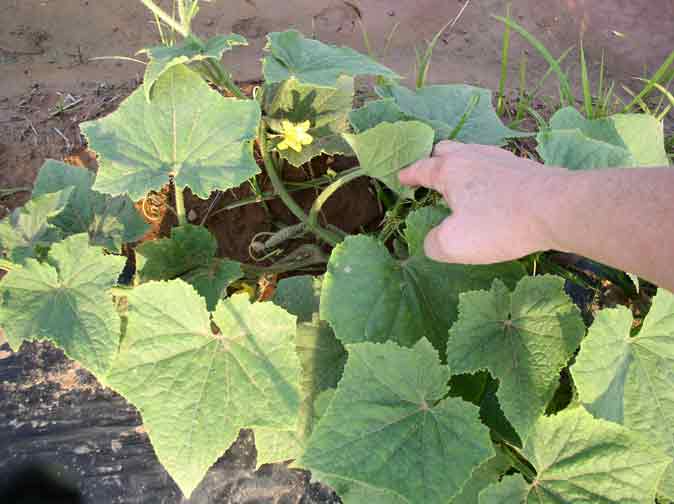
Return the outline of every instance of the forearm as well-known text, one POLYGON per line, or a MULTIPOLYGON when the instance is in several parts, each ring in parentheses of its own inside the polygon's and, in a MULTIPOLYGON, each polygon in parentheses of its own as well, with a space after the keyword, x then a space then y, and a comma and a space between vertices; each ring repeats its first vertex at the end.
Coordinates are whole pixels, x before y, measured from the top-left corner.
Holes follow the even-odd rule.
POLYGON ((536 214, 540 217, 549 248, 575 253, 635 274, 660 286, 674 291, 674 168, 642 168, 638 169, 609 169, 562 173, 552 179, 546 179, 534 200, 536 214))

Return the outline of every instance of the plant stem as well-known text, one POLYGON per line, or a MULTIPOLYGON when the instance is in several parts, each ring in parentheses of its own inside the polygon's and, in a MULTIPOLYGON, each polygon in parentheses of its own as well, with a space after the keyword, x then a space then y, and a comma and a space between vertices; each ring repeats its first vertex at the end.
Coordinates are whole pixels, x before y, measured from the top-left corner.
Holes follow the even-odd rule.
POLYGON ((318 218, 323 205, 336 191, 353 180, 365 175, 363 169, 359 168, 337 179, 324 189, 314 202, 309 213, 309 225, 318 226, 318 218))
POLYGON ((297 218, 308 227, 308 229, 318 236, 322 240, 333 246, 337 245, 341 241, 341 237, 333 232, 311 223, 301 207, 296 203, 285 187, 277 172, 275 164, 267 145, 266 133, 264 123, 261 121, 258 133, 258 139, 265 168, 275 191, 286 206, 291 212, 297 218))
POLYGON ((189 37, 189 31, 180 23, 168 14, 161 8, 155 4, 152 0, 140 0, 150 11, 163 21, 170 27, 184 37, 189 37))
POLYGON ((206 64, 212 72, 216 84, 226 89, 239 99, 249 99, 243 92, 233 81, 228 73, 223 68, 222 64, 211 59, 207 59, 206 64))
POLYGON ((179 186, 174 183, 174 197, 175 201, 176 213, 178 220, 178 225, 181 226, 187 224, 187 220, 186 216, 184 200, 184 188, 179 186))

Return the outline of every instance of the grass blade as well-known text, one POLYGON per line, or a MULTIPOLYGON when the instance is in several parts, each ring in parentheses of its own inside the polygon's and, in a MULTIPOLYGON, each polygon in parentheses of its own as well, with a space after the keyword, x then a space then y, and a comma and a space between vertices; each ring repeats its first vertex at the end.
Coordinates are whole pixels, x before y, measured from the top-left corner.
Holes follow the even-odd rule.
POLYGON ((417 59, 418 66, 417 71, 416 87, 420 88, 424 86, 427 79, 427 76, 433 51, 443 33, 447 30, 451 30, 456 24, 470 3, 470 0, 468 0, 461 8, 457 15, 443 26, 435 35, 427 47, 422 57, 417 59))
POLYGON ((584 52, 583 42, 581 37, 580 46, 580 53, 581 75, 583 98, 586 117, 591 120, 594 116, 591 90, 586 60, 584 52))
POLYGON ((668 76, 667 72, 674 63, 674 51, 672 51, 660 67, 651 78, 648 83, 633 99, 628 105, 626 105, 622 111, 623 113, 627 112, 637 104, 655 88, 655 84, 658 84, 668 76))
MULTIPOLYGON (((497 113, 499 116, 503 114, 503 110, 505 105, 505 88, 507 80, 507 76, 510 41, 510 25, 506 23, 504 31, 502 45, 501 75, 500 76, 497 109, 497 113)), ((506 8, 506 19, 510 20, 511 4, 508 4, 506 8)))
POLYGON ((530 33, 521 26, 511 19, 507 19, 500 16, 491 16, 509 26, 528 42, 546 61, 556 74, 560 82, 560 86, 564 97, 569 104, 573 104, 575 100, 569 82, 568 77, 562 69, 557 61, 542 43, 530 33))

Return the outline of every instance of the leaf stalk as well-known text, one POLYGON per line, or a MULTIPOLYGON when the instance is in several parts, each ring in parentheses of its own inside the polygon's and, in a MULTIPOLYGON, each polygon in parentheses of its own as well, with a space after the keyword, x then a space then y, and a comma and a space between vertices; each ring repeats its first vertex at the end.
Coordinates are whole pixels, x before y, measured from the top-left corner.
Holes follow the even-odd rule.
POLYGON ((311 222, 303 209, 299 206, 288 192, 278 174, 275 162, 268 147, 264 121, 261 121, 258 134, 258 140, 265 168, 275 191, 286 206, 296 218, 306 225, 308 229, 314 233, 319 238, 332 246, 336 246, 343 238, 331 231, 311 222))

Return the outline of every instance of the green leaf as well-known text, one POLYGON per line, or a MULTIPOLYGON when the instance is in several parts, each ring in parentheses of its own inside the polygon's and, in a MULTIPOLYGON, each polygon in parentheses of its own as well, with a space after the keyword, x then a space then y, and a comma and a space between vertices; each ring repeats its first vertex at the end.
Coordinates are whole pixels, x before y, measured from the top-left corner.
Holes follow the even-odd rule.
POLYGON ((380 342, 392 340, 404 346, 411 346, 424 336, 443 353, 451 324, 456 320, 459 292, 489 287, 495 278, 501 278, 509 285, 514 285, 525 273, 523 267, 516 262, 485 266, 472 266, 434 262, 424 256, 423 239, 430 228, 447 216, 447 209, 427 207, 409 214, 406 232, 411 256, 405 261, 399 262, 392 257, 385 246, 373 238, 364 235, 348 237, 333 250, 324 281, 321 302, 321 318, 328 321, 335 331, 336 336, 345 344, 365 341, 380 342))
POLYGON ((526 440, 531 427, 543 413, 559 384, 559 374, 578 347, 586 330, 580 312, 564 292, 564 281, 561 277, 547 276, 522 278, 512 293, 500 280, 495 280, 490 291, 465 292, 460 295, 458 320, 451 328, 447 349, 448 363, 455 373, 474 372, 484 368, 500 381, 497 397, 505 415, 512 424, 522 440, 526 440))
POLYGON ((147 100, 150 100, 152 88, 158 79, 168 70, 178 65, 202 61, 209 59, 219 61, 224 53, 230 50, 235 46, 245 46, 249 44, 243 36, 236 34, 214 36, 201 45, 191 37, 178 44, 171 46, 157 46, 145 49, 140 52, 145 52, 150 59, 145 72, 143 86, 147 100))
POLYGON ((129 294, 128 328, 117 358, 106 379, 107 384, 119 392, 138 408, 159 460, 188 498, 208 469, 236 438, 240 429, 262 427, 285 429, 296 424, 299 401, 299 385, 300 365, 294 350, 295 317, 270 303, 249 303, 247 295, 237 295, 219 303, 212 317, 220 331, 214 335, 204 301, 191 286, 179 279, 168 282, 151 282, 135 288, 129 294))
POLYGON ((15 209, 11 214, 0 222, 0 252, 11 261, 18 264, 23 264, 28 258, 41 257, 43 250, 53 243, 61 239, 63 233, 57 228, 49 224, 48 219, 57 214, 65 207, 72 191, 72 187, 61 191, 32 198, 23 207, 15 209))
POLYGON ((521 476, 508 476, 500 483, 486 489, 480 496, 480 504, 572 504, 583 502, 614 504, 650 504, 654 502, 657 483, 671 459, 658 450, 644 443, 641 437, 624 427, 594 418, 582 407, 577 407, 550 417, 542 417, 534 426, 521 454, 533 465, 537 472, 535 481, 529 485, 521 476))
POLYGON ((267 429, 259 429, 255 432, 257 451, 257 465, 300 458, 313 429, 316 416, 314 403, 320 394, 337 386, 342 374, 347 355, 343 346, 335 337, 327 323, 319 319, 318 311, 322 279, 309 276, 297 276, 279 281, 273 302, 298 318, 296 344, 296 349, 302 368, 301 387, 303 396, 300 408, 298 425, 294 428, 286 431, 267 429))
MULTIPOLYGON (((479 493, 479 504, 534 504, 537 502, 541 504, 546 503, 546 496, 539 497, 537 500, 529 499, 530 487, 521 475, 511 475, 503 478, 501 482, 488 487, 479 493)), ((561 501, 552 501, 556 504, 561 501)))
POLYGON ((328 485, 334 489, 343 504, 410 504, 409 500, 395 493, 379 488, 373 487, 367 484, 326 474, 316 471, 312 471, 312 479, 328 485))
POLYGON ((409 119, 396 104, 393 99, 388 98, 386 99, 376 100, 368 102, 362 107, 354 110, 349 114, 349 120, 353 129, 357 133, 361 133, 383 122, 395 123, 404 120, 409 119))
POLYGON ((145 242, 136 248, 136 253, 142 258, 138 269, 141 281, 167 280, 179 277, 189 283, 206 299, 208 310, 213 311, 217 303, 223 296, 228 286, 242 276, 241 268, 238 262, 215 258, 218 243, 206 227, 187 224, 171 229, 171 237, 145 242))
POLYGON ((460 493, 452 500, 452 504, 478 504, 480 492, 489 486, 498 482, 499 480, 511 466, 510 461, 501 448, 496 450, 496 455, 480 465, 475 469, 470 478, 465 484, 460 493))
POLYGON ((225 98, 208 86, 200 76, 183 65, 178 65, 165 72, 154 88, 152 101, 148 103, 141 89, 137 90, 121 104, 115 112, 99 120, 82 123, 81 128, 91 147, 99 155, 99 170, 94 186, 94 190, 113 195, 128 194, 134 200, 141 199, 148 191, 158 189, 168 182, 169 175, 174 174, 177 187, 190 187, 194 194, 205 199, 216 189, 225 190, 237 186, 260 171, 253 157, 252 145, 260 119, 260 110, 257 101, 225 98))
POLYGON ((648 114, 617 114, 605 118, 590 120, 584 118, 578 111, 571 107, 566 107, 555 113, 550 122, 550 129, 539 133, 537 140, 539 145, 537 149, 546 164, 565 167, 569 169, 580 170, 609 167, 629 167, 668 166, 669 162, 664 147, 663 123, 648 114))
POLYGON ((463 84, 426 86, 415 91, 402 86, 392 85, 382 89, 388 97, 393 98, 403 113, 412 118, 426 123, 435 129, 435 142, 449 139, 454 132, 456 141, 488 145, 503 145, 507 138, 527 137, 531 134, 513 130, 503 125, 492 104, 492 94, 490 90, 463 84), (463 125, 456 134, 456 130, 467 112, 469 112, 463 125), (476 106, 471 104, 476 96, 478 100, 476 106))
POLYGON ((85 233, 89 235, 91 245, 104 247, 115 252, 121 252, 122 244, 136 241, 143 237, 149 228, 134 206, 133 201, 127 196, 112 197, 92 190, 95 175, 88 170, 52 160, 47 160, 41 168, 35 183, 32 195, 34 197, 56 192, 71 187, 72 191, 66 208, 57 215, 51 218, 50 222, 60 228, 66 236, 74 234, 85 233))
POLYGON ((23 341, 50 340, 63 349, 67 356, 78 361, 99 377, 107 370, 119 344, 120 330, 120 321, 109 291, 116 283, 118 277, 124 266, 126 258, 104 254, 101 248, 89 247, 87 235, 82 234, 73 236, 53 245, 46 263, 40 263, 33 259, 27 259, 23 267, 10 271, 0 283, 0 290, 4 295, 4 302, 0 309, 0 323, 12 348, 17 352, 23 341))
MULTIPOLYGON (((630 337, 634 317, 628 308, 604 309, 597 314, 574 365, 571 369, 580 399, 591 413, 600 418, 619 423, 647 437, 656 446, 662 447, 669 456, 674 456, 674 295, 660 288, 637 336, 630 337)), ((674 500, 674 467, 670 466, 660 486, 660 492, 674 500)))
POLYGON ((357 155, 361 167, 367 175, 376 178, 403 197, 413 198, 415 190, 401 184, 398 179, 398 172, 414 162, 430 156, 433 146, 433 128, 417 121, 401 121, 394 123, 382 123, 360 134, 344 134, 343 136, 357 155))
POLYGON ((421 339, 414 348, 403 348, 391 342, 383 344, 361 343, 348 346, 349 357, 334 399, 315 430, 301 461, 302 465, 320 473, 358 482, 396 494, 411 503, 444 504, 458 492, 470 477, 473 469, 494 454, 487 430, 479 421, 477 407, 456 398, 446 398, 449 369, 441 364, 436 351, 428 341, 421 339))
POLYGON ((337 80, 334 88, 320 87, 301 83, 294 78, 283 82, 266 86, 263 99, 263 110, 271 126, 279 132, 281 121, 285 119, 295 123, 310 121, 312 127, 307 131, 313 138, 313 143, 304 146, 301 152, 288 149, 279 151, 280 155, 294 166, 299 166, 322 154, 348 154, 352 151, 340 134, 348 131, 348 115, 352 108, 354 92, 354 82, 352 77, 342 75, 337 80))
POLYGON ((195 288, 199 294, 205 298, 208 310, 213 311, 218 301, 224 297, 229 286, 237 280, 243 277, 243 272, 240 263, 230 260, 217 258, 215 256, 211 261, 188 272, 180 277, 195 288))
POLYGON ((357 52, 351 48, 328 45, 316 40, 306 39, 300 32, 293 30, 282 32, 274 32, 267 35, 268 42, 265 49, 268 53, 263 60, 263 70, 265 81, 269 83, 280 82, 294 77, 301 82, 321 86, 334 87, 339 77, 343 75, 353 76, 362 75, 380 76, 391 79, 400 79, 399 75, 368 57, 357 52))

